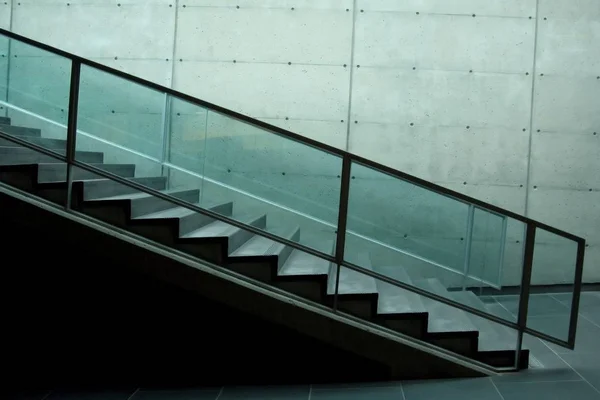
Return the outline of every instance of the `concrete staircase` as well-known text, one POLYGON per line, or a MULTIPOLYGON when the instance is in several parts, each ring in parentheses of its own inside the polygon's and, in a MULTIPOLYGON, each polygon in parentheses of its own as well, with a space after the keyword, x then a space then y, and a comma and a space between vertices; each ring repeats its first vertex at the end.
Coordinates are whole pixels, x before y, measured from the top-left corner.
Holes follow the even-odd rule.
MULTIPOLYGON (((107 179, 101 179, 87 171, 74 169, 74 208, 90 216, 205 260, 218 264, 244 275, 322 304, 333 305, 337 267, 324 260, 181 207, 107 179)), ((349 269, 340 270, 338 306, 344 312, 496 367, 511 367, 514 362, 516 333, 489 321, 349 269)), ((0 180, 11 185, 55 202, 65 202, 67 192, 66 166, 47 156, 19 146, 8 140, 0 138, 0 180)), ((493 312, 474 292, 450 292, 436 279, 424 278, 412 269, 408 270, 399 265, 372 265, 369 254, 362 254, 360 265, 406 283, 484 311, 493 312)), ((77 159, 111 172, 192 204, 200 204, 200 192, 196 189, 169 190, 164 176, 135 178, 135 164, 104 164, 104 154, 97 152, 78 152, 77 159)), ((291 240, 299 240, 301 236, 310 236, 310 232, 301 232, 299 227, 272 229, 267 215, 247 214, 230 202, 222 202, 208 207, 213 211, 291 240)), ((39 145, 62 153, 66 147, 65 140, 42 138, 40 130, 10 125, 10 119, 0 117, 0 132, 22 138, 39 145)), ((520 368, 528 368, 529 350, 522 350, 520 368)))

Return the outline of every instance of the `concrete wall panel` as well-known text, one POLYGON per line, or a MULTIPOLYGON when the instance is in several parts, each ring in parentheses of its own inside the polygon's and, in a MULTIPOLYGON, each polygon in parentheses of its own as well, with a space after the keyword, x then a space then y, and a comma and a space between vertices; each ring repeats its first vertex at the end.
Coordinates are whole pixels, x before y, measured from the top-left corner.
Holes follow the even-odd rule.
POLYGON ((352 24, 352 14, 340 6, 336 9, 280 8, 212 7, 195 7, 187 6, 179 10, 178 29, 177 58, 193 61, 240 61, 265 63, 322 64, 341 65, 350 63, 352 24), (323 31, 322 27, 327 27, 327 32, 323 31))
POLYGON ((550 75, 536 78, 534 115, 534 129, 544 132, 566 132, 587 133, 600 132, 600 116, 598 102, 598 92, 600 88, 600 79, 588 77, 584 78, 550 75))
POLYGON ((286 120, 285 118, 281 119, 263 118, 262 121, 302 135, 326 144, 342 149, 346 148, 347 126, 345 120, 341 120, 327 121, 294 119, 286 120))
POLYGON ((600 20, 600 7, 598 4, 597 0, 540 0, 539 5, 539 14, 541 18, 546 17, 550 20, 562 19, 575 20, 584 20, 589 19, 596 20, 600 20))
POLYGON ((10 29, 10 25, 12 8, 12 0, 10 0, 6 1, 0 2, 0 28, 6 29, 10 29))
POLYGON ((388 11, 405 12, 466 14, 468 15, 505 16, 522 17, 535 16, 536 0, 515 0, 493 1, 463 0, 456 0, 452 1, 442 0, 406 0, 402 1, 390 0, 358 0, 358 7, 367 11, 388 11))
POLYGON ((530 94, 531 90, 530 76, 523 75, 473 73, 463 72, 395 70, 375 68, 357 68, 354 75, 352 119, 362 122, 396 123, 409 127, 412 122, 415 126, 494 127, 522 129, 529 125, 530 94))
POLYGON ((208 63, 183 61, 175 64, 175 87, 205 100, 258 118, 279 117, 288 117, 292 119, 330 120, 347 119, 348 95, 348 69, 341 66, 329 66, 239 63, 208 63))
POLYGON ((239 6, 240 9, 247 8, 289 8, 293 7, 297 9, 303 9, 307 8, 312 9, 329 9, 350 8, 353 4, 353 0, 266 0, 242 2, 238 0, 186 0, 182 2, 188 7, 192 6, 209 7, 228 7, 235 8, 239 6))
MULTIPOLYGON (((539 24, 537 59, 537 68, 539 72, 548 75, 559 74, 569 76, 583 77, 587 75, 595 77, 600 74, 600 52, 597 45, 600 41, 600 17, 596 20, 585 20, 557 19, 541 20, 539 24)), ((598 3, 596 8, 600 9, 598 3)))
POLYGON ((524 214, 525 210, 525 204, 526 188, 519 185, 506 185, 472 184, 454 183, 436 182, 436 183, 448 188, 484 201, 520 214, 524 214))
POLYGON ((87 2, 83 4, 62 2, 58 3, 41 2, 34 1, 21 1, 14 7, 13 24, 13 31, 85 57, 166 59, 172 57, 175 8, 168 5, 173 1, 153 1, 149 3, 140 1, 123 3, 100 1, 93 3, 87 2))
POLYGON ((600 189, 600 148, 600 136, 591 134, 559 133, 534 133, 532 142, 531 161, 531 184, 540 187, 581 190, 600 189))
POLYGON ((350 147, 350 151, 362 156, 429 180, 448 182, 475 184, 510 184, 518 186, 526 183, 528 134, 520 130, 510 130, 495 128, 438 127, 431 127, 373 124, 360 123, 352 125, 350 147), (385 142, 387 146, 383 147, 373 137, 385 142))
POLYGON ((460 15, 421 15, 402 13, 386 13, 368 12, 358 14, 356 30, 355 64, 367 66, 384 66, 408 69, 415 67, 419 70, 438 69, 448 70, 505 73, 530 73, 533 62, 534 34, 534 21, 521 18, 476 18, 460 15))

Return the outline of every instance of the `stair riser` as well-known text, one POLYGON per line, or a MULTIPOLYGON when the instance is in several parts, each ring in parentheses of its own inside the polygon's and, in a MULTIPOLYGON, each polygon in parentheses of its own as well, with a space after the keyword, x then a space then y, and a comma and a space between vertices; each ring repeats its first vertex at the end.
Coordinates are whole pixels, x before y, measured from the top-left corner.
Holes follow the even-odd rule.
POLYGON ((22 127, 7 125, 0 125, 0 132, 10 135, 17 136, 26 136, 41 137, 41 130, 33 128, 22 127))
POLYGON ((323 285, 317 282, 301 281, 294 282, 292 281, 276 281, 272 284, 280 289, 295 294, 299 296, 319 303, 323 302, 324 298, 324 289, 323 285))
POLYGON ((11 123, 11 122, 10 118, 6 117, 0 117, 0 125, 10 125, 11 123))
MULTIPOLYGON (((135 199, 131 201, 131 216, 133 218, 177 207, 177 205, 165 200, 163 200, 157 197, 152 196, 139 199, 135 199)), ((199 200, 199 190, 191 190, 172 194, 172 196, 184 201, 191 203, 197 203, 199 200)))
POLYGON ((253 279, 266 283, 272 283, 273 279, 273 271, 271 263, 265 262, 251 263, 253 262, 243 263, 237 263, 230 263, 227 268, 235 272, 253 279))
MULTIPOLYGON (((53 164, 41 166, 38 173, 38 182, 42 183, 47 182, 62 182, 66 181, 66 164, 53 164)), ((135 166, 131 165, 112 165, 108 164, 101 166, 97 165, 96 167, 125 178, 133 177, 135 172, 135 166)), ((73 168, 73 180, 97 179, 102 178, 95 173, 77 168, 73 168)))
MULTIPOLYGON (((337 300, 338 308, 339 310, 358 317, 365 319, 370 319, 374 317, 373 311, 374 305, 371 300, 343 300, 344 295, 340 295, 337 300)), ((333 299, 330 300, 333 302, 333 299)))
POLYGON ((219 265, 223 265, 226 259, 225 250, 225 242, 220 243, 208 241, 202 244, 202 239, 198 239, 193 243, 177 243, 176 247, 180 250, 195 257, 200 258, 219 265))
POLYGON ((140 222, 130 222, 127 228, 130 232, 134 233, 156 242, 169 246, 174 246, 176 237, 176 227, 177 221, 171 219, 170 221, 166 221, 162 224, 150 223, 150 224, 145 221, 140 222))
MULTIPOLYGON (((137 193, 138 190, 110 180, 103 180, 105 181, 93 182, 94 181, 85 182, 84 191, 84 199, 88 200, 121 195, 137 193)), ((166 187, 166 178, 158 177, 160 178, 136 178, 132 181, 152 189, 157 190, 164 190, 166 187)))
POLYGON ((421 320, 387 320, 380 323, 384 326, 395 331, 418 339, 422 339, 426 330, 427 323, 421 320))
POLYGON ((120 228, 127 229, 128 227, 128 214, 126 210, 125 201, 121 206, 117 205, 112 205, 99 203, 89 204, 84 203, 80 206, 80 210, 85 214, 120 228))
POLYGON ((465 356, 470 357, 475 357, 477 345, 475 340, 470 338, 458 337, 456 338, 428 338, 427 341, 433 344, 446 349, 465 356))
MULTIPOLYGON (((47 155, 41 154, 31 150, 31 151, 15 153, 13 154, 4 152, 0 154, 0 165, 14 165, 25 164, 48 163, 57 162, 57 159, 47 155)), ((78 153, 76 157, 78 161, 90 163, 103 163, 103 157, 102 153, 78 153)))

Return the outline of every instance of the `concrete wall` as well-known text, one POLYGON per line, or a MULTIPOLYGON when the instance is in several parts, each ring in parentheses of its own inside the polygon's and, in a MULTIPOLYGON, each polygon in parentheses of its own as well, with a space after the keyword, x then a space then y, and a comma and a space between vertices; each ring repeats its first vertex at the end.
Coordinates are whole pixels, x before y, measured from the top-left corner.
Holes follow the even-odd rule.
MULTIPOLYGON (((0 6, 0 23, 19 33, 252 116, 578 234, 588 239, 585 280, 600 281, 600 156, 600 47, 600 6, 596 0, 403 0, 94 0, 66 2, 51 0, 12 1, 0 6)), ((255 149, 294 155, 269 164, 258 163, 250 174, 245 163, 232 182, 243 190, 263 194, 286 181, 297 188, 315 183, 317 191, 296 191, 291 187, 276 196, 283 205, 311 212, 326 220, 335 220, 338 168, 318 157, 305 169, 307 156, 285 144, 263 144, 258 133, 238 135, 208 128, 211 116, 184 104, 173 106, 173 157, 190 170, 212 170, 216 177, 233 168, 224 159, 203 157, 212 145, 247 149, 229 154, 246 154, 250 141, 255 149), (191 126, 196 135, 185 134, 191 126)), ((403 189, 404 196, 387 194, 401 202, 404 212, 372 195, 373 190, 392 190, 387 178, 354 170, 355 230, 398 246, 408 246, 435 259, 433 249, 461 264, 467 214, 465 208, 452 204, 440 209, 438 201, 416 196, 417 189, 403 189), (420 215, 430 229, 426 231, 406 215, 420 215)), ((156 101, 145 95, 142 107, 126 101, 108 101, 89 112, 93 117, 129 134, 143 126, 151 139, 157 130, 156 101)), ((569 282, 574 258, 571 243, 540 234, 533 281, 541 283, 569 282)), ((504 283, 519 282, 523 226, 510 220, 504 283)), ((480 254, 491 254, 474 264, 479 268, 495 259, 488 247, 498 239, 498 222, 480 215, 479 243, 480 254)), ((91 79, 93 90, 120 86, 119 82, 106 83, 102 77, 91 79)), ((139 151, 151 151, 152 146, 140 145, 139 151)), ((394 260, 395 254, 378 262, 394 260)), ((152 164, 145 171, 154 172, 152 164)))

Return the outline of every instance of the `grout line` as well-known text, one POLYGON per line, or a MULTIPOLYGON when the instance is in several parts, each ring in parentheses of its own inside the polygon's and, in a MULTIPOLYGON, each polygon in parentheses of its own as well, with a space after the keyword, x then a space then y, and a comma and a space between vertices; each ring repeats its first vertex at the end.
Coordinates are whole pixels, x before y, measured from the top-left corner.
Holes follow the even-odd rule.
POLYGON ((127 398, 127 400, 131 400, 139 391, 140 389, 139 387, 127 398))
POLYGON ((215 399, 216 400, 218 400, 222 394, 223 392, 225 387, 224 386, 222 387, 221 388, 215 399))
POLYGON ((312 394, 312 383, 311 385, 310 383, 309 388, 308 400, 311 400, 312 394))
POLYGON ((51 390, 47 392, 41 399, 41 400, 45 400, 46 399, 50 396, 53 391, 51 390))
POLYGON ((489 377, 489 379, 496 391, 502 400, 505 400, 504 396, 502 395, 497 386, 491 377, 489 377))
MULTIPOLYGON (((580 311, 578 314, 579 317, 584 319, 596 327, 600 328, 600 325, 595 322, 587 317, 582 313, 581 308, 580 307, 580 311)), ((553 299, 562 304, 568 307, 569 307, 567 304, 558 299, 552 295, 550 295, 553 299)))
POLYGON ((578 375, 581 379, 583 381, 589 385, 595 391, 600 394, 600 389, 591 384, 588 380, 583 377, 578 371, 565 360, 561 357, 562 356, 549 346, 546 342, 542 341, 542 343, 562 361, 578 375))
POLYGON ((400 382, 400 386, 402 397, 403 400, 406 400, 406 396, 403 388, 404 384, 403 382, 400 382))

